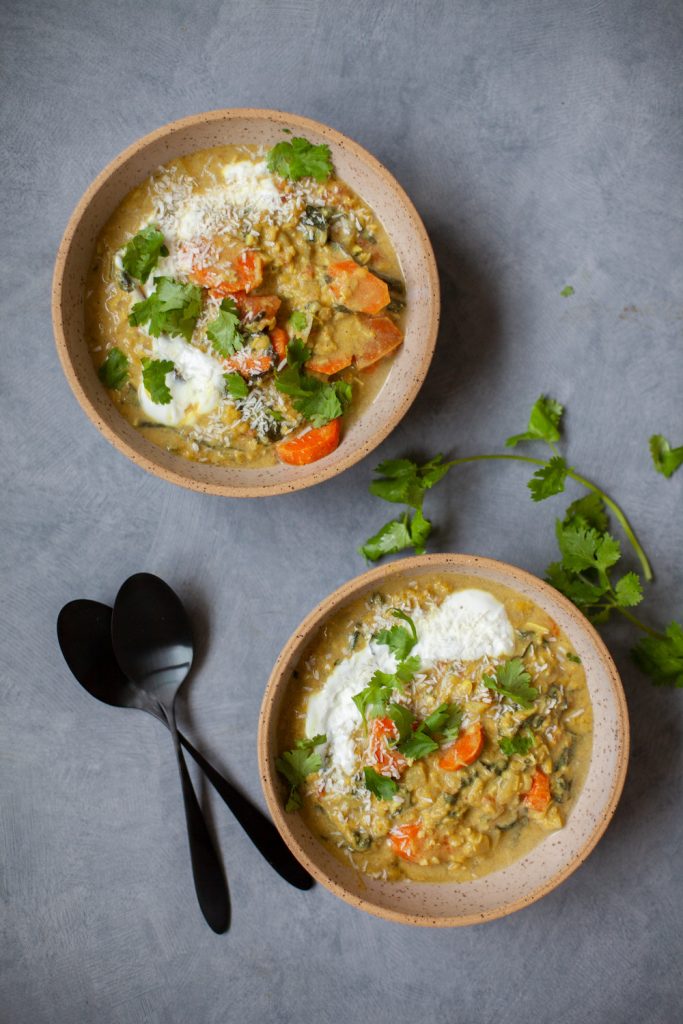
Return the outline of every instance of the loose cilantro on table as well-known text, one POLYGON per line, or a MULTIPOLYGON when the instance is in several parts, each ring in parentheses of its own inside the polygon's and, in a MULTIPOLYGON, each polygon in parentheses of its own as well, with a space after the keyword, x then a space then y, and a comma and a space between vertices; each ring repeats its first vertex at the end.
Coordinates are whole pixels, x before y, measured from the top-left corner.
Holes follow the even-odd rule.
POLYGON ((294 338, 287 346, 287 365, 283 370, 275 375, 275 386, 280 392, 289 396, 295 409, 316 428, 324 425, 341 416, 351 400, 352 394, 351 384, 344 381, 327 382, 306 373, 303 368, 304 364, 312 356, 312 351, 298 338, 294 338))
POLYGON ((514 754, 525 755, 531 750, 535 742, 533 735, 530 731, 526 730, 523 733, 519 733, 512 737, 502 737, 499 741, 499 746, 502 752, 509 756, 514 754))
POLYGON ((247 383, 243 377, 237 372, 223 373, 223 378, 225 382, 225 391, 227 395, 235 401, 247 398, 249 393, 249 388, 247 383))
POLYGON ((662 435, 653 435, 650 439, 650 450, 654 466, 657 471, 669 479, 683 463, 683 445, 675 448, 672 448, 668 440, 662 435))
POLYGON ((363 770, 366 788, 375 796, 379 799, 384 800, 390 800, 396 795, 398 788, 398 783, 393 779, 381 774, 371 767, 365 767, 363 770))
POLYGON ((145 299, 133 305, 129 315, 130 326, 142 326, 148 324, 149 334, 156 337, 163 333, 172 336, 181 336, 190 341, 201 310, 201 289, 193 284, 183 284, 167 277, 162 276, 155 279, 156 289, 145 299))
POLYGON ((275 761, 276 769, 286 779, 290 786, 290 790, 285 809, 289 811, 293 811, 301 807, 301 797, 298 789, 308 776, 320 770, 322 766, 321 756, 314 752, 315 747, 326 742, 327 738, 323 733, 312 738, 298 740, 292 750, 286 751, 275 761))
POLYGON ((563 297, 569 297, 575 294, 575 290, 572 285, 567 285, 561 290, 560 295, 563 297))
POLYGON ((486 675, 482 677, 483 684, 488 688, 498 693, 505 699, 525 709, 531 708, 539 693, 538 689, 530 685, 531 676, 524 668, 520 658, 515 658, 496 667, 494 677, 486 675))
POLYGON ((142 376, 145 389, 154 403, 162 405, 170 404, 172 396, 166 381, 166 375, 175 369, 174 363, 170 360, 155 360, 147 358, 142 358, 142 376))
POLYGON ((240 319, 234 299, 228 297, 222 301, 215 319, 208 323, 206 332, 214 350, 224 357, 229 357, 243 348, 243 341, 239 331, 240 319))
POLYGON ((122 267, 128 275, 142 283, 146 282, 151 272, 158 263, 159 256, 166 257, 169 253, 165 243, 163 234, 156 225, 150 224, 129 240, 122 254, 122 267))
POLYGON ((294 137, 289 141, 283 141, 275 145, 267 154, 267 165, 272 174, 295 181, 308 177, 314 178, 318 181, 326 181, 333 172, 330 147, 325 144, 314 145, 304 138, 294 137))
POLYGON ((112 347, 109 351, 104 361, 98 371, 98 377, 107 388, 112 389, 120 389, 126 382, 128 378, 128 370, 129 362, 127 356, 117 347, 112 347))
MULTIPOLYGON (((547 444, 551 451, 546 459, 502 452, 472 455, 445 461, 441 455, 421 465, 407 458, 385 461, 377 467, 378 478, 369 485, 371 493, 390 502, 402 503, 416 510, 412 518, 409 510, 385 524, 357 550, 371 562, 411 547, 420 555, 431 530, 431 523, 423 517, 424 493, 455 467, 478 461, 510 461, 528 464, 536 468, 528 484, 533 501, 541 501, 563 492, 569 479, 585 488, 587 493, 572 503, 555 529, 561 558, 548 567, 547 579, 595 623, 603 623, 616 611, 648 636, 634 648, 633 655, 639 666, 659 685, 683 686, 680 664, 683 626, 675 622, 660 633, 629 611, 643 600, 642 578, 631 569, 614 581, 611 573, 622 557, 620 542, 609 533, 609 512, 613 514, 640 563, 643 579, 648 583, 654 578, 649 560, 622 508, 596 484, 576 471, 559 453, 556 446, 561 437, 563 406, 552 398, 543 395, 533 404, 526 430, 507 439, 508 448, 526 442, 547 444)), ((674 449, 662 435, 654 435, 649 442, 655 469, 670 477, 683 463, 683 446, 674 449)))

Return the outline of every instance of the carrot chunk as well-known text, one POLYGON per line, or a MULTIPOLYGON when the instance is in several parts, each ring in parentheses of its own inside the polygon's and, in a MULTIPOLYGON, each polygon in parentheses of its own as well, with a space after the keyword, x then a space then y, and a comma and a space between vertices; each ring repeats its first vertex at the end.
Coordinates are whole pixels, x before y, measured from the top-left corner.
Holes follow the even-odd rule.
POLYGON ((292 438, 280 442, 276 447, 278 457, 282 462, 292 465, 305 465, 316 461, 330 454, 339 446, 341 432, 341 419, 340 417, 319 428, 313 428, 292 438))
POLYGON ((336 299, 349 309, 370 314, 376 314, 390 303, 390 295, 388 285, 365 268, 360 266, 352 260, 344 260, 328 266, 328 273, 332 279, 329 284, 330 290, 336 299))
POLYGON ((477 722, 461 733, 455 743, 446 750, 438 762, 440 768, 450 771, 473 763, 481 755, 484 745, 484 732, 481 723, 477 722))
POLYGON ((281 327, 278 326, 271 329, 270 334, 270 339, 277 356, 280 361, 286 358, 287 348, 289 341, 289 337, 286 331, 281 327))
POLYGON ((390 775, 396 778, 400 778, 402 772, 407 766, 406 758, 394 747, 389 745, 388 740, 398 740, 398 729, 391 718, 377 717, 372 722, 368 754, 370 762, 382 775, 390 775))
POLYGON ((370 317, 364 320, 366 326, 370 328, 372 335, 371 339, 365 342, 361 350, 356 355, 356 364, 359 370, 365 369, 371 366, 400 346, 403 340, 402 332, 390 317, 370 317))
POLYGON ((281 299, 276 295, 250 295, 245 291, 237 291, 232 293, 232 297, 236 303, 237 309, 241 317, 255 317, 263 313, 267 319, 274 318, 277 314, 281 305, 281 299))
POLYGON ((530 790, 525 794, 524 799, 528 806, 534 810, 540 812, 545 811, 551 801, 550 784, 548 776, 540 769, 536 768, 533 776, 530 790))
POLYGON ((263 353, 254 355, 246 354, 224 358, 222 361, 227 370, 240 373, 243 377, 248 378, 265 374, 272 368, 273 364, 272 356, 268 353, 263 353))
POLYGON ((353 356, 342 353, 337 354, 319 355, 320 356, 313 355, 306 365, 308 370, 329 376, 339 372, 352 364, 353 356))
POLYGON ((420 822, 406 824, 395 827, 388 833, 388 840, 394 851, 397 855, 406 860, 415 860, 419 857, 422 846, 421 835, 422 826, 420 822))
POLYGON ((240 292, 248 293, 261 284, 263 276, 263 260, 260 254, 252 250, 243 250, 237 257, 223 264, 218 264, 214 266, 193 268, 189 276, 193 282, 208 289, 213 298, 222 298, 240 292))

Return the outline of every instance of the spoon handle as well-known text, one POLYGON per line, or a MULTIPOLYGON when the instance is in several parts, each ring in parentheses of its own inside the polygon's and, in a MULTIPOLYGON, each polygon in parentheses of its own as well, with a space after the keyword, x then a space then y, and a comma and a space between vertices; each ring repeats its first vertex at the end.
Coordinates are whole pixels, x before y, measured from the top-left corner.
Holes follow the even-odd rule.
POLYGON ((202 770, 260 853, 279 875, 291 885, 301 890, 308 890, 315 884, 313 878, 291 853, 272 822, 254 805, 227 779, 218 772, 192 745, 182 733, 178 732, 180 742, 202 770))
POLYGON ((173 716, 169 714, 168 722, 176 750, 181 780, 195 889, 200 907, 207 922, 214 932, 221 934, 228 930, 230 920, 230 904, 227 886, 222 866, 211 837, 193 787, 180 744, 180 740, 173 716))

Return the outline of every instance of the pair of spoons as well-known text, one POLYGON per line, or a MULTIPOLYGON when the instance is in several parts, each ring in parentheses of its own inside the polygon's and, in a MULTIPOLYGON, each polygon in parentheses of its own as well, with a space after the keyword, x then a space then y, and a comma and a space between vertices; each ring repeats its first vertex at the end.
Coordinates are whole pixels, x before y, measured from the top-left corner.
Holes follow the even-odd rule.
POLYGON ((211 765, 176 728, 175 698, 191 668, 194 649, 189 618, 178 596, 161 578, 142 572, 129 578, 119 590, 113 609, 96 601, 82 600, 71 601, 59 613, 57 629, 60 648, 73 675, 94 698, 115 707, 142 709, 164 723, 171 732, 180 772, 194 882, 199 905, 209 926, 219 934, 227 931, 230 921, 230 900, 222 865, 196 796, 183 753, 183 748, 192 756, 262 855, 287 882, 304 891, 312 887, 313 879, 289 851, 271 821, 211 765))

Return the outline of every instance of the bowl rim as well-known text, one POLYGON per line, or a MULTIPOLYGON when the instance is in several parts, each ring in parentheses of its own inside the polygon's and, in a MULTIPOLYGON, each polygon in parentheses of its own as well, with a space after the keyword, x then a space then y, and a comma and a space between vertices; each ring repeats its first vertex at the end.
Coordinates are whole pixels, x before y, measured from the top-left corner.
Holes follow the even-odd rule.
POLYGON ((383 919, 403 924, 427 927, 460 927, 498 919, 532 904, 555 889, 584 863, 604 834, 614 815, 623 789, 629 760, 630 738, 627 704, 623 686, 614 660, 596 629, 566 597, 535 575, 510 563, 478 555, 445 552, 401 559, 365 572, 344 583, 323 600, 307 615, 285 643, 271 671, 260 709, 257 740, 258 768, 265 799, 278 831, 292 852, 318 882, 344 901, 383 919), (498 571, 512 571, 517 579, 551 595, 584 632, 592 643, 609 679, 611 696, 615 703, 620 734, 620 761, 612 779, 609 802, 585 843, 568 864, 550 879, 523 897, 508 900, 492 910, 446 917, 413 914, 379 906, 360 896, 355 895, 327 876, 310 858, 291 831, 278 790, 274 759, 268 748, 268 737, 271 729, 275 699, 283 685, 287 683, 290 669, 320 624, 370 584, 421 569, 464 572, 474 567, 498 571))
POLYGON ((392 173, 364 147, 330 126, 305 116, 267 108, 234 107, 216 109, 176 119, 146 134, 125 148, 102 169, 82 195, 69 219, 57 251, 51 286, 51 310, 53 333, 62 370, 79 404, 90 420, 109 442, 131 461, 156 476, 191 490, 229 497, 253 498, 299 491, 338 475, 370 454, 391 433, 406 414, 415 400, 427 375, 437 340, 441 307, 438 271, 433 248, 423 222, 414 204, 392 173), (162 466, 143 453, 132 448, 98 413, 81 383, 69 354, 62 305, 65 267, 75 234, 86 211, 95 197, 121 166, 142 149, 163 138, 202 123, 249 117, 282 123, 302 131, 312 130, 334 144, 341 146, 380 178, 393 190, 395 199, 404 205, 415 230, 415 235, 424 258, 429 291, 432 297, 433 308, 411 376, 411 385, 403 403, 394 409, 372 434, 346 455, 342 452, 336 462, 326 467, 322 461, 303 468, 301 473, 286 482, 236 485, 196 480, 185 476, 180 469, 162 466))

